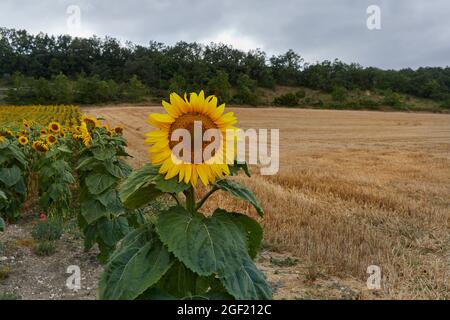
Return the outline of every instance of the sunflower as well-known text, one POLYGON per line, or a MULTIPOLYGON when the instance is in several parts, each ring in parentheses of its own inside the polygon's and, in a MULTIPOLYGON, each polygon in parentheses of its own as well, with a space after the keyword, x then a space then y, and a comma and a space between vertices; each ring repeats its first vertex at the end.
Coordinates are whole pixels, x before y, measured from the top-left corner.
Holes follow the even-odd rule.
POLYGON ((23 123, 24 128, 29 129, 31 126, 31 122, 27 120, 26 121, 24 118, 23 123))
MULTIPOLYGON (((149 150, 151 163, 155 165, 161 165, 158 173, 165 174, 165 179, 169 179, 178 176, 179 182, 190 183, 195 187, 199 178, 205 186, 215 182, 218 179, 230 174, 229 168, 227 164, 229 162, 228 153, 225 147, 229 146, 228 140, 230 136, 225 133, 234 132, 237 120, 232 112, 224 114, 225 104, 217 106, 218 99, 214 96, 210 96, 206 98, 202 90, 199 94, 191 93, 189 100, 185 94, 184 100, 174 92, 170 96, 170 103, 163 101, 162 104, 168 114, 150 114, 148 122, 159 130, 148 132, 146 142, 151 145, 149 150), (194 122, 201 122, 202 126, 202 136, 207 129, 219 129, 221 134, 220 146, 217 153, 212 155, 211 159, 194 159, 195 150, 192 150, 189 161, 183 157, 183 160, 179 159, 172 151, 179 142, 168 141, 175 129, 185 129, 189 131, 191 135, 192 142, 194 133, 194 122), (225 156, 226 160, 221 160, 225 156)), ((203 143, 201 152, 207 144, 203 143)))
POLYGON ((61 130, 59 134, 59 137, 64 138, 65 138, 66 133, 65 132, 64 130, 61 130))
POLYGON ((80 136, 83 143, 86 147, 90 147, 91 146, 92 138, 87 127, 86 121, 85 123, 84 121, 80 126, 80 133, 79 138, 80 136))
POLYGON ((48 145, 42 141, 34 141, 32 145, 32 148, 37 151, 42 153, 46 153, 49 149, 48 145))
POLYGON ((47 143, 50 145, 52 145, 56 143, 57 142, 57 138, 53 135, 51 134, 47 136, 46 139, 47 143))
POLYGON ((99 125, 99 121, 93 116, 82 116, 81 121, 82 125, 84 123, 88 128, 92 130, 93 129, 97 128, 99 125))
POLYGON ((40 135, 43 136, 41 135, 46 135, 47 134, 47 130, 45 129, 40 129, 40 135))
POLYGON ((118 126, 114 128, 114 132, 117 134, 123 134, 123 132, 124 128, 122 126, 118 126))
POLYGON ((27 145, 29 141, 27 137, 23 136, 19 136, 18 140, 21 145, 27 145))
POLYGON ((61 129, 61 125, 58 122, 54 121, 56 122, 51 122, 48 127, 49 132, 55 133, 59 133, 61 129))
POLYGON ((2 136, 0 136, 0 144, 2 144, 5 140, 6 139, 2 136))

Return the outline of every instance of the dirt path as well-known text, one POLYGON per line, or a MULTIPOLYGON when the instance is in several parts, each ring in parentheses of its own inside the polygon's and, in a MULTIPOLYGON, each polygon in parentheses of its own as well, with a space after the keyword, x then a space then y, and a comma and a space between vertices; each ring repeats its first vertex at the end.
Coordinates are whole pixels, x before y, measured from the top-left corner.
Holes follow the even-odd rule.
MULTIPOLYGON (((39 257, 31 250, 34 242, 31 236, 31 223, 21 223, 8 227, 5 233, 0 234, 0 242, 2 246, 0 253, 0 270, 9 270, 7 277, 0 281, 0 299, 49 300, 92 300, 97 298, 97 284, 102 268, 96 261, 96 249, 89 252, 84 252, 81 239, 72 233, 66 233, 57 243, 57 251, 54 255, 47 257, 39 257), (79 266, 81 271, 81 289, 76 292, 67 288, 66 282, 70 274, 66 273, 68 267, 73 265, 79 266)), ((276 253, 264 250, 258 259, 258 267, 266 274, 273 289, 275 299, 360 299, 370 294, 358 281, 351 279, 341 279, 327 276, 319 270, 312 269, 305 265, 303 261, 294 258, 287 254, 276 253)))

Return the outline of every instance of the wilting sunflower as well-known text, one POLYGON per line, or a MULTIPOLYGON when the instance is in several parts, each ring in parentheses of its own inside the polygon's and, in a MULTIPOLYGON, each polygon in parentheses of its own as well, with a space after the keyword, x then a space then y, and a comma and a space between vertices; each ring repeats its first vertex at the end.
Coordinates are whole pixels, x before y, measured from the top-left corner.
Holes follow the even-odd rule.
MULTIPOLYGON (((157 165, 161 165, 159 172, 165 175, 165 179, 170 179, 178 175, 179 182, 190 183, 195 187, 199 178, 205 186, 216 181, 216 180, 230 174, 229 168, 227 162, 228 153, 225 147, 229 145, 226 140, 230 138, 226 133, 235 130, 234 124, 238 121, 232 112, 224 114, 225 104, 217 106, 218 99, 214 96, 210 96, 206 98, 202 90, 198 95, 195 93, 190 93, 190 99, 185 95, 184 99, 175 93, 170 94, 170 103, 162 102, 167 114, 151 114, 149 117, 149 123, 159 129, 148 133, 146 141, 151 145, 149 151, 152 164, 157 165), (175 129, 185 129, 189 131, 191 135, 191 144, 192 144, 194 132, 194 122, 201 122, 202 128, 202 137, 207 129, 219 129, 221 134, 219 152, 215 154, 209 159, 204 159, 202 154, 200 161, 194 158, 195 153, 194 146, 191 146, 191 155, 180 159, 172 152, 174 147, 180 142, 169 141, 175 129), (185 160, 190 157, 190 161, 185 160)), ((209 143, 203 142, 202 151, 209 143)))
POLYGON ((122 126, 118 126, 114 128, 114 132, 117 134, 123 134, 123 132, 124 128, 122 126))
POLYGON ((61 125, 57 122, 51 122, 48 127, 48 130, 53 133, 59 133, 61 129, 61 125))
POLYGON ((27 145, 29 141, 27 137, 23 136, 19 136, 18 140, 21 145, 27 145))
POLYGON ((37 151, 42 153, 46 153, 49 149, 48 145, 42 141, 34 141, 32 145, 32 148, 37 151))
POLYGON ((85 123, 84 124, 89 128, 87 129, 92 129, 90 130, 97 128, 99 125, 99 121, 93 116, 82 116, 81 120, 81 124, 85 123))
POLYGON ((47 143, 50 145, 52 145, 56 143, 57 142, 57 138, 52 134, 49 134, 46 138, 47 143))

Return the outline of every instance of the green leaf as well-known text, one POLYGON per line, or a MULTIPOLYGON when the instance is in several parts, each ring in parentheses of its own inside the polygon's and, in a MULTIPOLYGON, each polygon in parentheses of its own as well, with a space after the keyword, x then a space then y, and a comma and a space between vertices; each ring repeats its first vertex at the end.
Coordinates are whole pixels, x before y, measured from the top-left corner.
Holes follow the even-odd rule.
POLYGON ((62 145, 57 148, 57 149, 62 152, 64 153, 71 154, 72 152, 72 150, 68 147, 66 145, 62 145))
POLYGON ((60 174, 61 174, 64 172, 70 171, 71 169, 69 165, 66 161, 62 160, 57 160, 51 164, 51 166, 54 170, 60 174))
POLYGON ((6 225, 3 219, 0 217, 0 232, 4 232, 6 228, 6 225))
POLYGON ((241 267, 234 272, 222 277, 221 280, 224 286, 231 295, 238 300, 268 300, 272 299, 272 290, 267 282, 263 273, 257 269, 254 263, 249 259, 244 261, 241 267))
POLYGON ((13 186, 19 182, 22 177, 22 175, 21 170, 16 166, 14 166, 10 168, 2 168, 0 171, 0 181, 2 181, 8 188, 13 186))
POLYGON ((96 195, 100 194, 109 188, 116 182, 116 178, 113 177, 109 175, 101 173, 95 173, 93 174, 88 176, 85 181, 87 187, 90 193, 96 195))
POLYGON ((207 276, 215 273, 226 274, 238 269, 248 256, 247 249, 247 241, 245 233, 241 225, 231 216, 220 214, 215 214, 209 218, 205 218, 198 215, 193 215, 180 206, 177 206, 160 213, 155 225, 162 242, 166 245, 171 252, 189 268, 200 275, 207 276))
POLYGON ((158 282, 171 266, 172 262, 169 253, 149 226, 145 226, 132 232, 125 237, 120 248, 113 253, 100 278, 99 285, 99 293, 100 299, 113 300, 124 300, 135 299, 143 293, 149 288, 158 282))
POLYGON ((132 172, 126 180, 121 184, 119 192, 121 200, 125 207, 132 209, 136 209, 142 207, 162 194, 160 190, 156 189, 154 185, 154 181, 158 174, 158 168, 148 164, 138 170, 132 172))
POLYGON ((48 190, 47 189, 48 194, 53 201, 57 201, 61 197, 64 192, 64 189, 62 185, 58 183, 55 183, 51 185, 48 190))
POLYGON ((115 156, 116 152, 114 148, 110 148, 106 149, 102 148, 94 148, 91 150, 94 157, 96 159, 100 161, 104 161, 110 159, 111 159, 115 156))
POLYGON ((107 207, 111 204, 116 202, 117 200, 117 191, 114 189, 111 189, 107 190, 99 196, 96 199, 102 203, 105 207, 107 207))
POLYGON ((76 182, 75 178, 73 176, 70 172, 67 171, 63 173, 61 177, 61 181, 65 183, 72 184, 76 182))
POLYGON ((84 218, 88 224, 90 224, 103 217, 107 216, 108 212, 108 211, 105 206, 104 206, 98 201, 94 199, 92 199, 85 201, 81 202, 80 209, 81 209, 81 213, 84 218))
POLYGON ((174 178, 167 180, 165 180, 164 176, 158 174, 156 178, 155 179, 155 187, 159 190, 165 193, 180 193, 190 188, 191 184, 180 183, 178 182, 178 178, 174 178))
POLYGON ((8 147, 7 151, 8 151, 7 153, 13 156, 24 168, 27 166, 28 162, 24 154, 16 145, 12 144, 11 143, 8 147))
POLYGON ((100 237, 106 245, 111 246, 115 246, 117 242, 123 238, 129 231, 128 223, 127 219, 123 217, 112 219, 104 218, 100 220, 97 224, 97 230, 100 237))
POLYGON ((230 172, 232 176, 237 175, 241 169, 242 170, 243 170, 245 174, 249 177, 251 177, 248 166, 246 162, 242 163, 239 163, 235 160, 233 165, 231 166, 230 167, 230 172))
POLYGON ((218 209, 214 212, 217 214, 224 214, 232 216, 239 223, 240 223, 245 230, 247 235, 247 241, 249 252, 250 258, 255 259, 259 251, 260 251, 263 237, 263 230, 260 224, 255 220, 243 214, 232 212, 228 212, 222 209, 218 209))
POLYGON ((80 159, 77 164, 76 170, 80 170, 85 171, 92 170, 93 166, 97 164, 98 162, 97 160, 89 156, 90 157, 86 157, 80 158, 80 159))
POLYGON ((108 160, 104 162, 104 164, 106 169, 109 173, 117 178, 121 179, 125 178, 129 175, 132 170, 130 166, 128 166, 125 162, 121 161, 117 161, 115 164, 112 160, 108 160))
POLYGON ((143 294, 136 298, 136 300, 171 300, 169 301, 177 300, 177 298, 167 293, 164 290, 154 287, 145 291, 143 294))
POLYGON ((18 193, 18 194, 25 195, 26 193, 26 187, 25 182, 23 177, 21 177, 17 183, 16 183, 14 187, 14 191, 18 193))
POLYGON ((235 181, 229 180, 223 179, 225 180, 218 180, 215 184, 218 188, 228 192, 238 199, 248 201, 253 205, 257 212, 260 216, 264 216, 264 211, 252 191, 235 181))
POLYGON ((209 281, 210 277, 204 277, 200 276, 189 269, 182 263, 176 259, 172 266, 157 284, 156 287, 157 287, 163 290, 167 293, 179 299, 182 298, 194 296, 199 295, 206 293, 209 288, 209 281))

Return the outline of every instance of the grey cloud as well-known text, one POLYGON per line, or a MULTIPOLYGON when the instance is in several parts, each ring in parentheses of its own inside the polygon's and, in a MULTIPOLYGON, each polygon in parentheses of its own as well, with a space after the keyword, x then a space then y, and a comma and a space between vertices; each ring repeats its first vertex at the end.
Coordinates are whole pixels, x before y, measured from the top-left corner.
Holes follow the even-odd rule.
POLYGON ((185 1, 179 0, 117 1, 95 0, 61 0, 57 1, 45 0, 36 1, 26 0, 2 0, 0 4, 0 26, 23 28, 35 33, 41 31, 54 34, 67 33, 66 20, 66 10, 69 5, 79 5, 82 11, 82 27, 85 35, 94 34, 101 36, 108 35, 146 45, 150 39, 172 44, 178 41, 198 41, 221 40, 246 49, 257 45, 270 54, 281 53, 291 48, 298 52, 309 62, 338 58, 348 62, 357 62, 365 66, 392 68, 450 65, 450 20, 447 16, 450 11, 450 2, 443 0, 426 1, 420 0, 270 0, 197 0, 185 1), (371 31, 366 28, 366 9, 371 3, 381 7, 382 30, 371 31))

